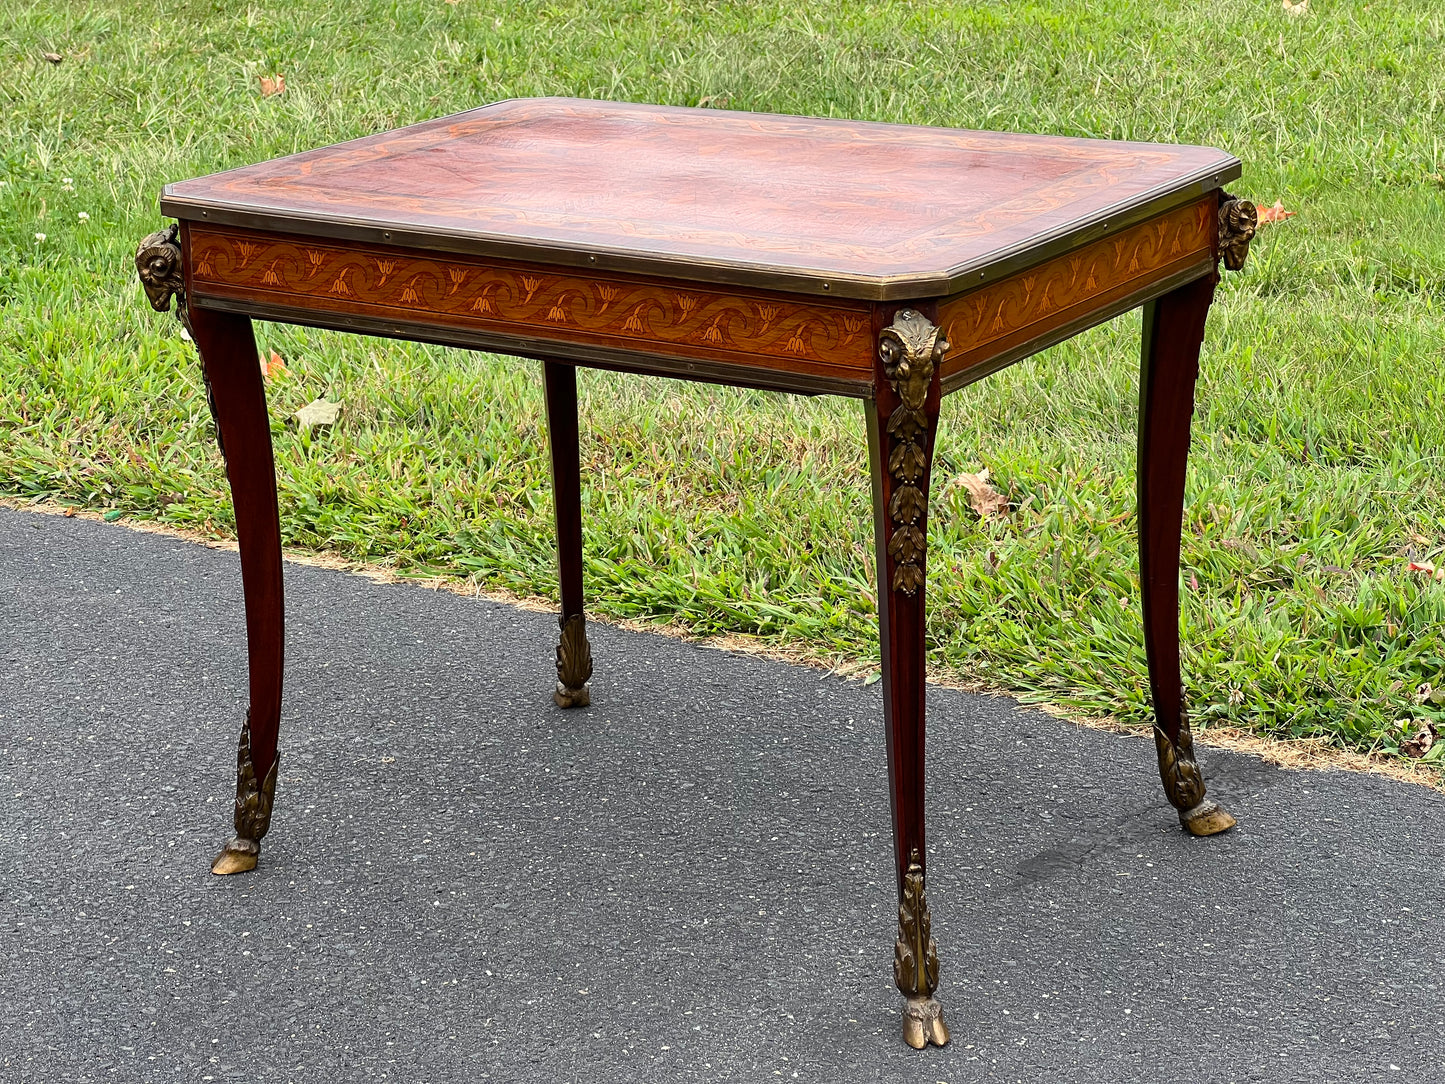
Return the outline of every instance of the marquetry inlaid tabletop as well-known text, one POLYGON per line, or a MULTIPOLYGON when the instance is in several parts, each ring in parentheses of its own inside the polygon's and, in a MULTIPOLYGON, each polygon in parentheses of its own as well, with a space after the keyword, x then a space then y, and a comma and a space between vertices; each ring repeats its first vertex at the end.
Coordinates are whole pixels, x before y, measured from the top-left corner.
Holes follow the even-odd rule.
POLYGON ((987 132, 564 99, 506 101, 394 131, 167 186, 161 210, 190 221, 430 250, 532 260, 781 290, 871 299, 940 296, 1007 272, 1056 245, 1062 250, 1189 202, 1240 175, 1238 159, 1213 148, 987 132))

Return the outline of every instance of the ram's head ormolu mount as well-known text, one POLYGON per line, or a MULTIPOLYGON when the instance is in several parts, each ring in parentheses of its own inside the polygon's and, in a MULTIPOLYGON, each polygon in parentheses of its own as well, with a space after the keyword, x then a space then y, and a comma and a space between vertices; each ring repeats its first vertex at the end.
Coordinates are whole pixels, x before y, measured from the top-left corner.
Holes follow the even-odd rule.
POLYGON ((1221 191, 1218 220, 1219 232, 1219 251, 1227 270, 1236 271, 1243 267, 1248 254, 1249 244, 1258 229, 1258 212, 1254 203, 1221 191))
POLYGON ((138 274, 149 303, 157 312, 170 312, 172 299, 177 299, 177 314, 185 321, 185 292, 181 250, 178 240, 178 226, 174 223, 165 229, 147 236, 140 244, 135 259, 138 274))

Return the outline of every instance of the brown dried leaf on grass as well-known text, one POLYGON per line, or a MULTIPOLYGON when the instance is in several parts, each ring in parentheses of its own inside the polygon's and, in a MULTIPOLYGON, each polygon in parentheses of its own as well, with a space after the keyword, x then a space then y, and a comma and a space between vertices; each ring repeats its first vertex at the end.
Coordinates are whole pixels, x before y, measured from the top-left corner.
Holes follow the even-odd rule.
POLYGON ((1426 755, 1434 744, 1436 739, 1436 731, 1432 724, 1424 720, 1419 720, 1417 729, 1408 737, 1401 741, 1399 748, 1402 755, 1415 759, 1422 758, 1426 755))
POLYGON ((41 54, 45 60, 52 64, 61 64, 64 58, 61 53, 49 52, 45 52, 41 54))
POLYGON ((275 96, 284 93, 286 89, 284 75, 277 73, 273 77, 261 76, 259 78, 261 93, 263 97, 275 96))
POLYGON ((1305 17, 1308 13, 1309 0, 1282 0, 1282 7, 1285 14, 1292 17, 1305 17))
POLYGON ((341 412, 343 404, 339 402, 329 402, 322 398, 318 398, 300 409, 294 416, 296 422, 299 428, 306 429, 331 426, 335 424, 341 412))
POLYGON ((1002 514, 1008 509, 1008 499, 990 484, 988 467, 976 474, 962 473, 951 479, 945 488, 944 493, 956 488, 962 488, 967 492, 971 508, 983 519, 1002 514))

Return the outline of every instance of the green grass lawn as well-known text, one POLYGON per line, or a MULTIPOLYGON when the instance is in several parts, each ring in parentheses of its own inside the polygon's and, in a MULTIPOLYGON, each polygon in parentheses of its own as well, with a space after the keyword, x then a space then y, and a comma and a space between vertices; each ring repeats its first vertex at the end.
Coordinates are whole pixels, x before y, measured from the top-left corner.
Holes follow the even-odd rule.
MULTIPOLYGON (((1245 272, 1227 276, 1209 324, 1192 455, 1184 549, 1186 673, 1195 720, 1393 753, 1406 720, 1445 716, 1417 687, 1445 687, 1445 587, 1407 565, 1445 557, 1445 2, 1312 2, 1308 18, 1287 17, 1277 0, 1168 3, 1098 0, 1036 4, 520 2, 516 0, 190 0, 8 0, 0 19, 0 495, 57 500, 223 536, 233 522, 192 347, 144 304, 130 262, 137 240, 161 224, 155 202, 160 184, 506 98, 547 93, 689 105, 713 96, 738 109, 1219 145, 1245 161, 1237 192, 1299 212, 1258 239, 1245 272), (286 93, 263 99, 257 76, 284 73, 286 93)), ((877 653, 866 457, 859 404, 582 372, 587 583, 594 612, 675 623, 701 634, 742 633, 835 658, 871 660, 877 653)), ((1133 516, 1138 314, 1079 337, 945 400, 930 526, 929 632, 933 664, 958 676, 1128 722, 1148 719, 1133 516), (1013 503, 1005 519, 981 524, 951 478, 986 466, 1013 503)), ((257 336, 290 367, 270 385, 286 543, 534 595, 556 592, 539 365, 504 358, 262 324, 257 336), (321 393, 346 400, 342 423, 323 436, 297 435, 282 420, 321 393)))

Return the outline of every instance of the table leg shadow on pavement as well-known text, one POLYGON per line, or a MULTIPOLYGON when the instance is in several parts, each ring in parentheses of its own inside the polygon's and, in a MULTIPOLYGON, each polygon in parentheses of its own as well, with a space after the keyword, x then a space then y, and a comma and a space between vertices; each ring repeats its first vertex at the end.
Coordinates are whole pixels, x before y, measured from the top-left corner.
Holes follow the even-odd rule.
POLYGON ((1191 839, 1159 792, 1150 743, 1077 727, 1009 700, 929 689, 929 889, 953 1044, 916 1053, 901 1044, 891 969, 896 916, 879 691, 811 669, 594 624, 594 707, 565 713, 551 703, 555 617, 478 599, 288 563, 288 666, 276 814, 256 873, 212 878, 207 863, 229 831, 236 733, 245 704, 244 627, 236 554, 119 526, 0 508, 0 1008, 0 1081, 949 1081, 1442 1081, 1440 903, 1445 887, 1445 797, 1423 788, 1362 774, 1283 771, 1241 754, 1201 750, 1213 790, 1241 822, 1225 837, 1191 839))

